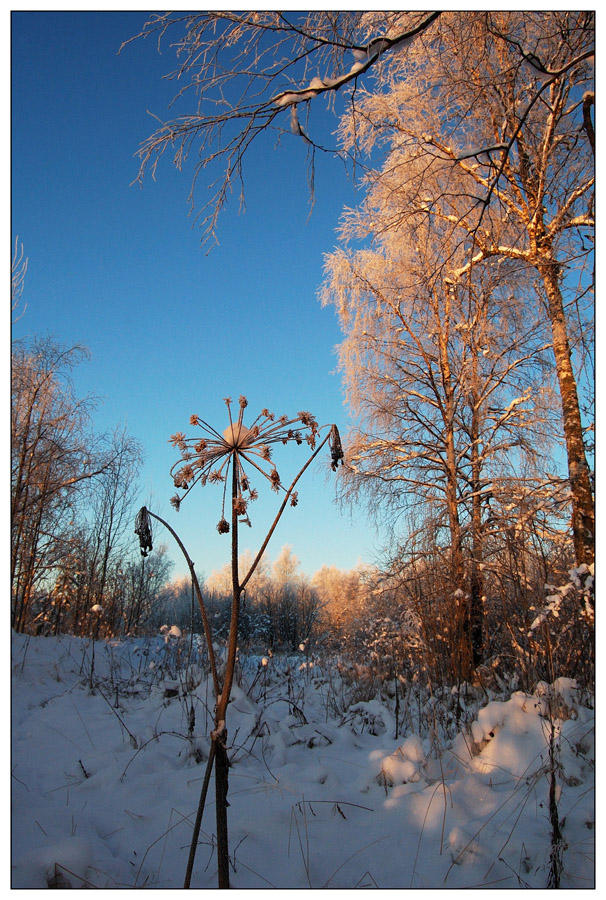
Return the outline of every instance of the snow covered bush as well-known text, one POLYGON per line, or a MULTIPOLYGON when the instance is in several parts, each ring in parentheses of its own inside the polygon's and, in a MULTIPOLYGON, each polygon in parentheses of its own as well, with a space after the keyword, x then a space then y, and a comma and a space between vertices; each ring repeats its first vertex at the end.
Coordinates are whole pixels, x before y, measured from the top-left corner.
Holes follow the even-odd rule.
POLYGON ((546 585, 546 590, 551 592, 547 598, 547 602, 545 606, 531 624, 530 631, 535 631, 551 617, 559 618, 564 599, 572 594, 585 619, 589 622, 594 622, 594 564, 589 565, 583 564, 569 571, 569 581, 564 585, 557 587, 550 585, 546 585))

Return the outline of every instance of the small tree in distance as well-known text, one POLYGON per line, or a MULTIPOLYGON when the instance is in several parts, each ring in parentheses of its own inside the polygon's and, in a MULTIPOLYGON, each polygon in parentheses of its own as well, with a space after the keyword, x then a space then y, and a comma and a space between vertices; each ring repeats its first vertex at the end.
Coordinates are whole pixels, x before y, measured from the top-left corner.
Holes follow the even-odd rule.
POLYGON ((215 770, 218 888, 229 888, 229 867, 227 814, 228 770, 226 712, 232 688, 236 661, 241 597, 257 567, 288 503, 297 506, 296 483, 326 443, 330 444, 333 470, 343 461, 343 453, 337 428, 334 424, 318 444, 321 428, 309 412, 301 412, 294 418, 276 417, 265 408, 249 428, 242 423, 247 404, 246 397, 240 396, 237 421, 232 419, 231 398, 225 398, 230 422, 222 434, 196 415, 191 415, 190 424, 201 429, 202 437, 189 438, 180 432, 173 435, 170 442, 181 451, 181 458, 171 469, 175 487, 185 493, 175 495, 171 501, 176 510, 195 484, 219 483, 223 485, 221 515, 217 528, 221 534, 231 533, 231 557, 232 599, 227 658, 224 674, 220 682, 213 647, 211 629, 192 561, 176 533, 167 522, 143 507, 138 514, 135 531, 139 536, 142 555, 153 549, 149 515, 165 525, 177 541, 187 561, 201 611, 215 694, 215 726, 211 734, 211 746, 192 838, 184 887, 189 888, 206 795, 213 765, 215 770), (240 577, 238 562, 238 527, 241 521, 248 523, 248 505, 257 498, 257 492, 251 485, 248 472, 254 468, 267 479, 275 492, 284 492, 283 501, 259 551, 244 578, 240 577), (307 443, 313 451, 287 490, 272 459, 271 444, 307 443))

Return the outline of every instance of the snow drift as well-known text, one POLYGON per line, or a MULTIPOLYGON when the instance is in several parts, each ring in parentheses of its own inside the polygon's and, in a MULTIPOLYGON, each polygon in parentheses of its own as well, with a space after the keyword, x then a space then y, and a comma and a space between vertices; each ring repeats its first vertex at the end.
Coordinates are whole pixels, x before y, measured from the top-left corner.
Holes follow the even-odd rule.
MULTIPOLYGON (((561 829, 562 888, 594 887, 594 712, 571 679, 538 685, 533 695, 515 691, 509 698, 483 698, 468 693, 457 734, 449 736, 435 702, 419 709, 419 733, 396 734, 395 710, 381 696, 350 703, 355 693, 334 667, 301 658, 243 658, 227 719, 231 765, 229 803, 231 878, 235 889, 543 888, 547 886, 553 851, 550 803, 556 802, 561 829)), ((212 690, 187 638, 167 628, 157 639, 128 639, 104 643, 67 637, 39 638, 12 635, 12 887, 181 888, 212 725, 212 690)), ((191 887, 215 888, 214 815, 210 789, 191 887)))

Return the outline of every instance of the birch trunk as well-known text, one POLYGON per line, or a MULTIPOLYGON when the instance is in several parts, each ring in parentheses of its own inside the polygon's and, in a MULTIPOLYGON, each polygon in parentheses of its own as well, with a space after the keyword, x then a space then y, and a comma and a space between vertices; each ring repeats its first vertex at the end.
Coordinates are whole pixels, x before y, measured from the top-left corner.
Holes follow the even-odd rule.
POLYGON ((544 284, 548 302, 548 309, 553 339, 553 348, 561 400, 563 424, 566 445, 569 477, 572 501, 572 518, 573 540, 577 565, 594 563, 594 544, 595 524, 593 496, 583 437, 583 430, 573 367, 562 295, 559 284, 559 266, 547 258, 535 263, 544 284))

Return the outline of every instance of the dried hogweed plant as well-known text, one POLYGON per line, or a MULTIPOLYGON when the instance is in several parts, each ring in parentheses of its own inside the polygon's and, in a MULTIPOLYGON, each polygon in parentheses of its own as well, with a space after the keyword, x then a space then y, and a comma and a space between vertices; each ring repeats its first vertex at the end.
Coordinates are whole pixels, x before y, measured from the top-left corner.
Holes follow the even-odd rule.
POLYGON ((216 527, 221 534, 231 533, 232 601, 227 660, 222 682, 218 675, 210 626, 193 563, 176 533, 168 523, 144 507, 137 516, 136 529, 144 556, 152 547, 150 516, 164 524, 175 538, 186 558, 201 611, 216 699, 210 751, 195 822, 184 885, 189 888, 211 771, 214 764, 215 776, 218 882, 220 888, 229 888, 229 868, 227 814, 228 769, 226 713, 232 687, 236 661, 240 600, 248 582, 253 574, 287 505, 296 506, 299 499, 294 487, 324 445, 329 444, 333 471, 343 462, 343 451, 336 425, 320 427, 310 412, 301 412, 294 418, 276 417, 265 408, 249 426, 244 424, 244 413, 248 405, 245 397, 240 396, 237 419, 233 416, 231 398, 226 398, 229 424, 221 434, 197 415, 192 415, 189 423, 200 431, 196 436, 188 437, 179 431, 169 440, 182 454, 170 471, 178 492, 170 501, 177 510, 195 485, 222 484, 221 517, 216 527), (269 482, 273 491, 284 494, 282 503, 249 570, 241 580, 238 568, 238 528, 240 524, 250 525, 249 506, 258 496, 250 480, 258 473, 269 482), (272 457, 272 445, 291 443, 308 445, 312 452, 288 488, 284 486, 272 457), (320 437, 327 427, 329 433, 320 437))

